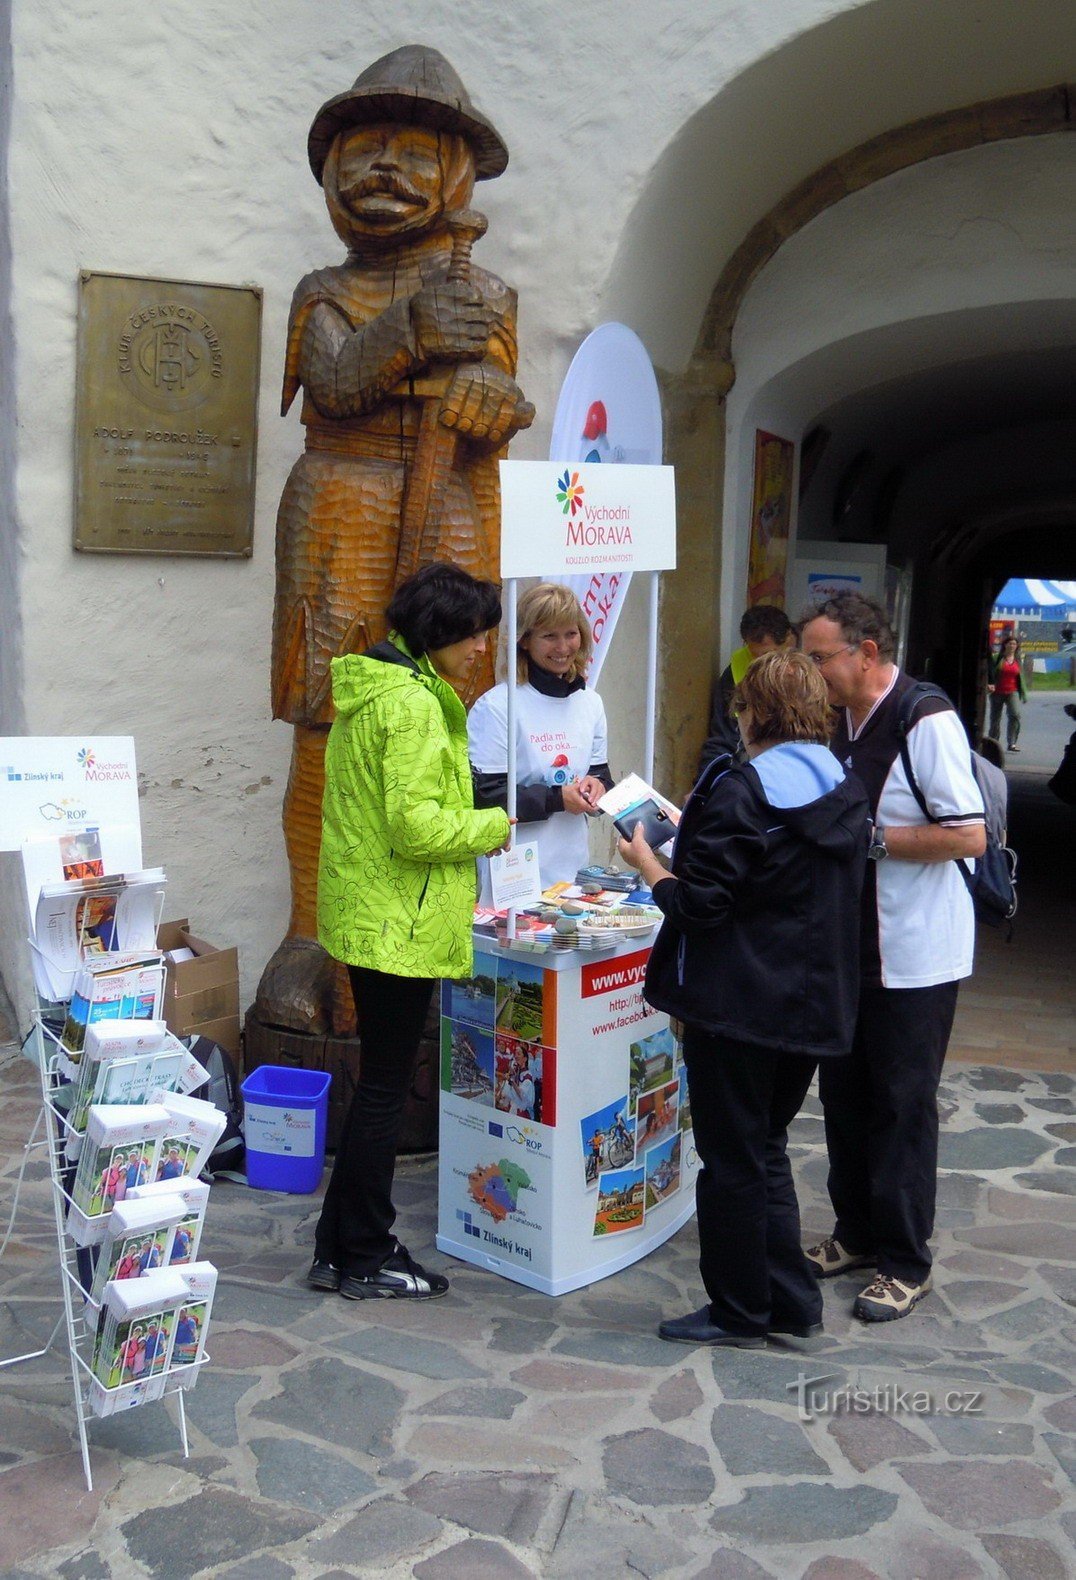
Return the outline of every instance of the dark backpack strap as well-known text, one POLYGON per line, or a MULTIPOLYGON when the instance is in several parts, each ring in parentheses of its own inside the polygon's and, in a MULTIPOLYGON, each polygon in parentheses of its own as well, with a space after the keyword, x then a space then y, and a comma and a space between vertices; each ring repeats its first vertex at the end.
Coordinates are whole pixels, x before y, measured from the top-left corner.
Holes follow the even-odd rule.
MULTIPOLYGON (((905 694, 901 701, 897 722, 901 760, 911 792, 928 821, 935 824, 940 821, 931 813, 919 784, 913 772, 908 744, 908 736, 919 702, 926 697, 940 697, 950 701, 942 689, 929 682, 916 682, 905 694)), ((974 901, 976 890, 976 882, 965 866, 963 859, 956 856, 953 860, 970 895, 974 901)))

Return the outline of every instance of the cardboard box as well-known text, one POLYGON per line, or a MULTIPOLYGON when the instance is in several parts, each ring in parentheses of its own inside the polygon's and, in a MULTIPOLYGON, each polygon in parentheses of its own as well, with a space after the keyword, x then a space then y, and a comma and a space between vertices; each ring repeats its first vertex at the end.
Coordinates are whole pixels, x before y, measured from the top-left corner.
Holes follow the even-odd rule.
POLYGON ((219 949, 190 933, 188 919, 161 923, 158 932, 158 947, 165 951, 181 948, 190 948, 196 958, 175 963, 167 961, 163 1015, 169 1030, 179 1037, 203 1036, 217 1043, 238 1059, 240 1041, 238 955, 236 948, 219 949))

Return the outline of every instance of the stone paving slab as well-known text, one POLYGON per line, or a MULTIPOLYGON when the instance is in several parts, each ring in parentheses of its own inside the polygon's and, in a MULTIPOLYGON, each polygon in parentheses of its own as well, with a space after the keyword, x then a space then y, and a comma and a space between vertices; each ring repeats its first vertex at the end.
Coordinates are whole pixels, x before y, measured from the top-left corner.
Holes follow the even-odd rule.
MULTIPOLYGON (((693 1224, 637 1267, 555 1301, 435 1252, 435 1160, 402 1164, 400 1234, 416 1253, 453 1279, 449 1298, 433 1304, 358 1306, 304 1288, 318 1200, 215 1186, 203 1245, 222 1272, 206 1370, 187 1402, 191 1457, 183 1461, 170 1401, 90 1425, 94 1493, 84 1490, 67 1378, 53 1357, 0 1372, 0 1577, 75 1580, 327 1580, 331 1575, 438 1580, 481 1577, 661 1576, 671 1580, 1050 1580, 1074 1573, 1076 1212, 1071 1076, 990 1066, 950 1067, 943 1086, 944 1133, 935 1294, 905 1321, 867 1328, 850 1316, 861 1274, 825 1284, 826 1336, 811 1351, 690 1351, 657 1340, 656 1322, 700 1304, 693 1224)), ((0 1354, 42 1342, 59 1309, 46 1181, 35 1166, 0 1279, 0 1354)), ((28 1066, 0 1064, 0 1216, 4 1216, 37 1094, 28 1066)), ((815 1095, 792 1132, 806 1236, 831 1229, 815 1095)))

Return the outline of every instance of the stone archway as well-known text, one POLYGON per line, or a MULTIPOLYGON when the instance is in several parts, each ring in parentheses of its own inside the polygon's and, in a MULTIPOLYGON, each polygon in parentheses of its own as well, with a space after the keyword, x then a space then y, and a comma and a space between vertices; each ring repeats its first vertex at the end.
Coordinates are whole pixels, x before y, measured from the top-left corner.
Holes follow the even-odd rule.
POLYGON ((930 159, 1012 139, 1054 134, 1072 129, 1076 91, 1065 85, 1000 97, 921 119, 871 138, 823 165, 794 187, 750 229, 724 265, 710 298, 693 355, 684 373, 664 379, 668 460, 677 467, 681 557, 677 571, 664 579, 662 602, 663 645, 658 749, 662 781, 680 795, 689 787, 708 714, 714 642, 714 613, 721 592, 722 524, 726 438, 725 401, 737 377, 732 354, 733 330, 747 291, 776 253, 794 234, 833 206, 878 181, 930 159))

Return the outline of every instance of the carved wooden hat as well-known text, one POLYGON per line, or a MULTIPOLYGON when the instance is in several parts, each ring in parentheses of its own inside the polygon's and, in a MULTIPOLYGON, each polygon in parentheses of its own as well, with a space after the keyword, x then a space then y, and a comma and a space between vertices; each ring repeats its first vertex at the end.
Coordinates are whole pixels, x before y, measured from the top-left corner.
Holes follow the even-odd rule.
POLYGON ((502 173, 508 162, 508 150, 493 126, 475 107, 457 72, 440 52, 427 46, 409 45, 390 52, 369 66, 358 78, 351 89, 328 100, 316 115, 308 139, 309 161, 319 184, 332 142, 342 129, 382 121, 398 121, 463 134, 473 147, 477 179, 490 179, 502 173))

